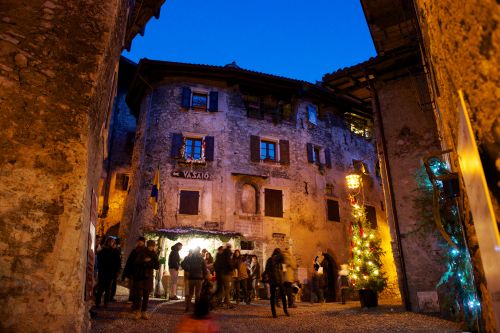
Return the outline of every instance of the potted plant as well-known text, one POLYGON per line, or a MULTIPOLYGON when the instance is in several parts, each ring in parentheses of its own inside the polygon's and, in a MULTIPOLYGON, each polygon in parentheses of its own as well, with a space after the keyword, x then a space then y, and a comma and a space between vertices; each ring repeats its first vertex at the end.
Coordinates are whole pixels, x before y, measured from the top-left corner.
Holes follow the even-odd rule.
POLYGON ((355 222, 351 223, 350 227, 351 241, 350 247, 351 251, 351 258, 349 262, 349 277, 354 289, 358 290, 361 307, 376 307, 378 304, 378 294, 387 286, 387 279, 382 269, 382 265, 381 258, 384 253, 380 246, 381 240, 376 231, 371 226, 366 217, 366 212, 364 207, 354 203, 353 208, 353 215, 355 222))

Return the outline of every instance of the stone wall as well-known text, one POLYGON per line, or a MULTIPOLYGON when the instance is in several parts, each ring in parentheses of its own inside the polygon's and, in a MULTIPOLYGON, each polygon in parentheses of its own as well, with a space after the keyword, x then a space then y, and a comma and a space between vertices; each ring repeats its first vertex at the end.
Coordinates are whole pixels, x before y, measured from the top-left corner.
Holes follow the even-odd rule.
MULTIPOLYGON (((436 115, 437 123, 444 148, 456 148, 458 139, 458 107, 459 103, 458 90, 462 89, 483 164, 492 200, 497 223, 500 219, 500 188, 499 184, 500 138, 500 58, 498 57, 500 41, 500 6, 498 1, 490 0, 483 1, 477 0, 458 2, 446 0, 437 2, 418 0, 415 1, 422 32, 424 48, 432 80, 430 87, 436 102, 436 115)), ((483 320, 485 324, 485 331, 495 331, 495 322, 492 304, 487 287, 479 246, 467 202, 470 198, 465 197, 463 204, 470 252, 473 259, 476 280, 482 295, 483 320)), ((451 154, 451 162, 455 170, 460 170, 456 155, 451 154)), ((498 331, 499 327, 498 299, 497 300, 496 326, 498 331)), ((462 193, 466 193, 466 189, 462 187, 462 193)))
MULTIPOLYGON (((390 244, 387 222, 383 210, 381 180, 374 175, 377 157, 373 143, 350 132, 345 126, 337 110, 332 107, 322 110, 337 113, 332 118, 319 120, 317 126, 307 123, 306 106, 311 101, 305 97, 296 101, 293 119, 275 124, 269 119, 248 119, 241 92, 236 86, 229 87, 223 82, 175 78, 154 88, 154 92, 143 98, 138 133, 139 142, 134 151, 132 188, 128 201, 126 216, 135 216, 127 224, 130 245, 141 232, 151 229, 184 226, 203 227, 206 221, 218 222, 222 229, 240 232, 248 239, 256 241, 262 253, 258 253, 259 258, 267 258, 278 243, 273 234, 284 234, 286 243, 291 245, 301 267, 311 268, 313 259, 320 251, 332 253, 338 265, 348 261, 349 256, 348 230, 350 219, 350 209, 345 188, 345 176, 352 163, 352 159, 363 160, 368 166, 371 178, 366 187, 366 203, 375 207, 378 215, 379 230, 383 232, 384 242, 390 244), (207 135, 215 137, 215 160, 202 166, 180 164, 170 157, 173 133, 207 135), (250 161, 250 135, 255 135, 272 140, 288 140, 290 145, 290 165, 250 161), (205 91, 219 91, 219 112, 213 113, 209 112, 183 111, 180 105, 182 86, 205 91), (264 192, 266 188, 283 190, 283 219, 264 216, 264 192), (178 214, 179 189, 200 190, 200 215, 178 214), (332 150, 332 167, 321 172, 318 166, 307 162, 307 142, 332 150), (257 190, 259 211, 255 214, 243 213, 241 206, 241 189, 244 184, 250 184, 257 190), (148 202, 156 166, 160 166, 160 201, 158 217, 153 217, 152 205, 148 202), (339 200, 341 223, 327 221, 325 202, 326 197, 339 200), (192 180, 173 177, 172 171, 201 171, 210 173, 211 180, 192 180), (333 193, 326 195, 326 184, 333 185, 333 193)), ((387 246, 386 265, 394 291, 390 295, 398 297, 396 276, 391 249, 387 246)))
MULTIPOLYGON (((417 292, 426 291, 434 291, 437 284, 446 269, 443 259, 443 253, 439 246, 440 236, 433 224, 426 226, 422 214, 422 209, 415 206, 415 201, 419 195, 417 188, 417 172, 422 166, 422 159, 430 151, 439 150, 440 146, 433 117, 432 110, 420 108, 419 92, 416 91, 418 75, 411 75, 407 74, 396 79, 385 80, 381 78, 377 79, 375 85, 382 115, 382 125, 385 133, 386 151, 380 146, 379 151, 383 154, 387 154, 389 161, 389 166, 383 164, 384 174, 389 167, 394 188, 393 194, 397 213, 392 209, 389 193, 385 196, 391 230, 395 239, 395 215, 399 222, 400 233, 409 293, 409 302, 413 311, 419 311, 417 296, 417 292)), ((400 278, 402 270, 398 257, 396 261, 400 278)), ((396 243, 394 253, 399 255, 396 243)), ((387 191, 389 184, 384 184, 387 191)), ((401 287, 403 282, 400 280, 401 287)))
POLYGON ((111 109, 116 69, 124 38, 128 2, 115 0, 102 2, 88 1, 37 1, 23 2, 7 0, 1 4, 0 39, 0 122, 3 131, 0 148, 0 274, 0 330, 4 332, 78 332, 87 330, 87 305, 84 301, 84 286, 92 190, 96 191, 102 160, 106 120, 111 109))

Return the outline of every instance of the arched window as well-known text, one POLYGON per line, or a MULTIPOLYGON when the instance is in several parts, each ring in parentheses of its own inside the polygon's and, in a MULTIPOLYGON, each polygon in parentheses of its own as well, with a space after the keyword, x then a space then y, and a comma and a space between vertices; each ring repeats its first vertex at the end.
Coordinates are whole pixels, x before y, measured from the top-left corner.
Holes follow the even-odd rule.
POLYGON ((257 211, 257 204, 256 200, 257 198, 256 194, 256 190, 253 185, 248 184, 244 184, 242 188, 241 195, 241 206, 242 212, 247 213, 255 214, 257 211))

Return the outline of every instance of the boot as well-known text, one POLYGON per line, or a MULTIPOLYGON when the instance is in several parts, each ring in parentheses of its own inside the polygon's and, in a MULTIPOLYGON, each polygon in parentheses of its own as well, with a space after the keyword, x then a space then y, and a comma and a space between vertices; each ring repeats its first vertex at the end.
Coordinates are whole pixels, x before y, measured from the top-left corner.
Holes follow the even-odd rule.
POLYGON ((150 318, 150 314, 146 312, 142 312, 141 314, 141 318, 145 320, 149 320, 150 318))

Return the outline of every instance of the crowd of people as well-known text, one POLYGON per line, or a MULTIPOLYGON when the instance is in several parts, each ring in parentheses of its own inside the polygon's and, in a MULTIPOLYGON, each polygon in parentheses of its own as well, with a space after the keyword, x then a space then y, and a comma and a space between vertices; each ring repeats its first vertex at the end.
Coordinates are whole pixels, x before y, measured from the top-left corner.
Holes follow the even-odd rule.
MULTIPOLYGON (((295 296, 301 286, 297 281, 297 267, 294 257, 289 250, 276 248, 266 262, 262 271, 257 256, 250 254, 242 254, 238 248, 233 251, 230 244, 218 248, 214 259, 208 250, 197 247, 191 250, 183 259, 180 254, 183 246, 180 242, 172 246, 168 259, 168 276, 165 271, 162 281, 169 280, 164 286, 169 300, 181 300, 178 295, 179 271, 183 270, 183 288, 186 313, 193 311, 192 318, 200 319, 206 318, 211 309, 222 308, 236 309, 242 301, 248 304, 262 296, 270 301, 272 317, 277 318, 276 307, 281 307, 286 316, 290 316, 289 309, 296 307, 295 296), (192 303, 194 297, 194 308, 192 303)), ((102 299, 104 307, 115 301, 116 285, 120 272, 122 281, 128 280, 128 286, 130 290, 129 300, 132 304, 132 316, 136 319, 149 319, 148 308, 149 296, 153 289, 154 271, 159 269, 160 265, 155 241, 139 237, 135 248, 131 251, 121 272, 121 251, 118 239, 108 236, 98 247, 96 259, 97 277, 98 282, 95 289, 95 307, 100 308, 102 299)), ((325 275, 322 271, 323 265, 318 257, 314 261, 314 270, 311 282, 311 301, 316 297, 319 302, 324 301, 324 292, 327 284, 325 275)), ((346 286, 346 274, 343 274, 341 285, 346 286)), ((342 292, 342 301, 345 302, 345 296, 342 292)))

